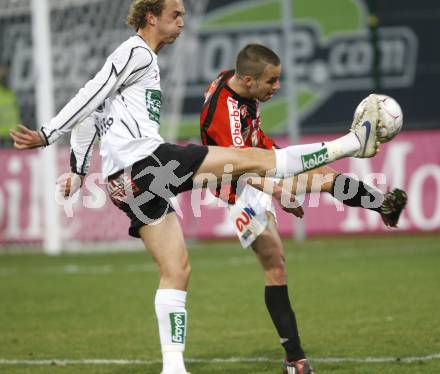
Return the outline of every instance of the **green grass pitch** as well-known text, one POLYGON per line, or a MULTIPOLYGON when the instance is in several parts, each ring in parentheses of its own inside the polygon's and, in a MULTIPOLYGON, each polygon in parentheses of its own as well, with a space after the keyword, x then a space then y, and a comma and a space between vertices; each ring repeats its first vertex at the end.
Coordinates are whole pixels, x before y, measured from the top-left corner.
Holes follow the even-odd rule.
MULTIPOLYGON (((355 237, 314 239, 300 245, 285 239, 289 280, 289 290, 297 315, 304 348, 318 373, 440 373, 440 235, 390 235, 385 237, 355 237)), ((158 279, 153 263, 144 252, 111 254, 65 255, 58 257, 25 254, 0 256, 0 373, 159 373, 161 368, 153 301, 158 279), (88 363, 85 360, 127 360, 123 362, 88 363), (49 364, 52 360, 73 360, 68 363, 49 364)), ((283 354, 263 301, 263 283, 260 269, 252 253, 240 249, 237 242, 203 243, 189 245, 193 272, 188 299, 189 325, 186 356, 189 360, 187 367, 193 374, 214 373, 280 373, 280 364, 283 354)))

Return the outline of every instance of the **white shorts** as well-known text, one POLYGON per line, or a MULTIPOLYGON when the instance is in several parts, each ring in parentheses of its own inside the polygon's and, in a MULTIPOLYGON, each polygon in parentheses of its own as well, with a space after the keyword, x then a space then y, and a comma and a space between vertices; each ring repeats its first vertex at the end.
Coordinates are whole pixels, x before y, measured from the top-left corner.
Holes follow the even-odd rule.
POLYGON ((276 215, 274 206, 272 200, 272 196, 260 191, 248 185, 243 188, 243 190, 237 199, 235 204, 228 206, 230 218, 235 229, 238 237, 243 248, 248 248, 266 228, 268 224, 268 217, 267 212, 272 213, 276 222, 276 215))

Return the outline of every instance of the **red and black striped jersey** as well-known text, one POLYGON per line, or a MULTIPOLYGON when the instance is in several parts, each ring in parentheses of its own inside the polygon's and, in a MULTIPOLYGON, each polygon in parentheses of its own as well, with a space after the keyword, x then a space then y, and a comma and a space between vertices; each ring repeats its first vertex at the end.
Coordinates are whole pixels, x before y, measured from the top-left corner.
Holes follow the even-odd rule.
POLYGON ((260 126, 261 122, 259 104, 258 100, 244 98, 240 96, 227 85, 228 80, 233 76, 234 70, 221 72, 219 75, 208 87, 205 93, 205 101, 202 110, 200 120, 201 136, 203 144, 208 145, 246 147, 256 147, 268 149, 272 149, 275 145, 274 141, 264 133, 260 126))
MULTIPOLYGON (((205 99, 200 118, 200 125, 202 144, 207 145, 245 147, 255 147, 267 149, 277 148, 275 142, 263 132, 260 126, 261 122, 260 114, 259 101, 254 99, 249 99, 242 97, 232 90, 227 84, 229 80, 234 74, 234 70, 220 72, 218 76, 208 87, 205 93, 205 99)), ((217 196, 227 199, 230 204, 235 203, 235 197, 236 186, 233 182, 232 188, 226 190, 217 188, 217 196)))

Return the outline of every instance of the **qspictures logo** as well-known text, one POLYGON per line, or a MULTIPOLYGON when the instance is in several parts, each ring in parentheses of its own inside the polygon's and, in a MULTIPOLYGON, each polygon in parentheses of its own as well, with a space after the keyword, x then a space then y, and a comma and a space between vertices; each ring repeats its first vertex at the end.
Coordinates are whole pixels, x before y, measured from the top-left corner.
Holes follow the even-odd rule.
POLYGON ((171 330, 171 339, 172 343, 183 344, 185 343, 186 331, 186 313, 182 312, 180 313, 170 313, 169 318, 170 316, 171 330))

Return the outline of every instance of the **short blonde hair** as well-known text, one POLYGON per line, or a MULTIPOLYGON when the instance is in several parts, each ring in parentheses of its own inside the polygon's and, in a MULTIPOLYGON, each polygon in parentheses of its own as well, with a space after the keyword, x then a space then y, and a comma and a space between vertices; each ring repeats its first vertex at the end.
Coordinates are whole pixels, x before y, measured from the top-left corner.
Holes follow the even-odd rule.
POLYGON ((130 6, 127 18, 126 20, 128 25, 132 27, 136 31, 147 26, 146 15, 149 11, 156 16, 160 16, 165 5, 165 0, 133 0, 130 6))

